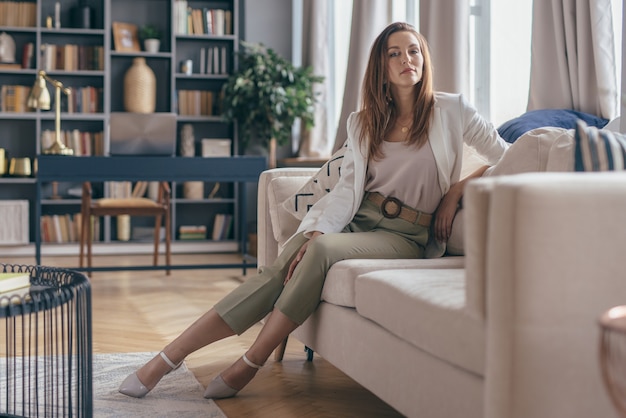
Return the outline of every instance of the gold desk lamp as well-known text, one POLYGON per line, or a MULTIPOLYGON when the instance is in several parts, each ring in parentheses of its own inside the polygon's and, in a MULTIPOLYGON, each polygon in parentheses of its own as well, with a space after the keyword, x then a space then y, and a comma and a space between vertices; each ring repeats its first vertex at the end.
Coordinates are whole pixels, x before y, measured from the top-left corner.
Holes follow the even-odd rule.
POLYGON ((61 91, 70 97, 71 90, 63 87, 62 83, 49 77, 43 70, 40 70, 27 101, 29 107, 34 109, 49 110, 51 98, 47 86, 46 81, 50 82, 55 88, 55 106, 56 110, 55 123, 55 141, 53 145, 43 150, 43 154, 68 155, 73 155, 73 150, 67 147, 62 143, 60 126, 61 116, 61 91))

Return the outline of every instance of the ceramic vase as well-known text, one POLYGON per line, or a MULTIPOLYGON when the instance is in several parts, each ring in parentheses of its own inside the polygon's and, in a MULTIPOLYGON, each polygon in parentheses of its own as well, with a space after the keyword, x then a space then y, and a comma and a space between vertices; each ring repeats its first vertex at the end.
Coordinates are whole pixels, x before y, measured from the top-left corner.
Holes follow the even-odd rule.
POLYGON ((150 67, 146 64, 145 58, 141 57, 137 57, 133 59, 133 64, 126 72, 124 78, 124 107, 127 112, 142 113, 154 113, 156 106, 156 78, 154 73, 150 67))

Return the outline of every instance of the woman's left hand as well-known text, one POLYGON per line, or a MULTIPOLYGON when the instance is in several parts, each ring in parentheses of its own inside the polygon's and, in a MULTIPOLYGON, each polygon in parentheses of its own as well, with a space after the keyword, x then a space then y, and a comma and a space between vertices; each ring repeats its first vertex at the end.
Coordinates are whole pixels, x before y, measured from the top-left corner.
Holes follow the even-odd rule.
POLYGON ((450 189, 442 199, 435 213, 435 220, 433 230, 436 240, 440 242, 447 242, 451 234, 453 221, 457 211, 459 202, 462 196, 463 183, 457 183, 452 185, 450 189))
POLYGON ((451 234, 453 222, 459 207, 459 203, 463 195, 465 184, 472 179, 481 177, 490 166, 481 166, 476 170, 462 180, 452 185, 449 190, 442 199, 435 213, 435 221, 433 225, 433 231, 437 240, 441 242, 447 242, 451 234))
POLYGON ((450 196, 450 194, 446 194, 440 203, 435 215, 435 220, 433 230, 436 240, 440 242, 447 242, 451 234, 453 221, 458 207, 458 200, 450 196))

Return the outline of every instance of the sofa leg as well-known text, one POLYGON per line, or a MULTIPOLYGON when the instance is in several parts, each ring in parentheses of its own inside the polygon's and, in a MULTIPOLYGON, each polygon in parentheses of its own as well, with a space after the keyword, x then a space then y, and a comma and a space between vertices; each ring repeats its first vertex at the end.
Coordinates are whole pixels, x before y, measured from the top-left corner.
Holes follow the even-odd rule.
POLYGON ((305 346, 304 350, 307 354, 307 361, 312 363, 314 355, 314 351, 310 348, 306 346, 305 346))
POLYGON ((284 356, 288 340, 288 337, 286 337, 275 350, 274 354, 274 358, 276 362, 281 362, 284 356))

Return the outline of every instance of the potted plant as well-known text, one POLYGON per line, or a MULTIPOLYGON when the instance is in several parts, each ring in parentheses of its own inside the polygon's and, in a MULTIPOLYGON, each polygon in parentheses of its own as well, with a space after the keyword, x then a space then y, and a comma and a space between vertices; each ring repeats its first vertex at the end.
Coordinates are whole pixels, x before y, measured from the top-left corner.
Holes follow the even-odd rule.
POLYGON ((144 43, 144 50, 151 53, 155 53, 159 52, 160 46, 160 42, 161 32, 156 26, 149 24, 140 27, 140 36, 144 43))
POLYGON ((322 81, 323 77, 314 75, 310 67, 297 68, 270 48, 266 48, 263 44, 255 44, 241 41, 242 49, 238 52, 239 60, 239 69, 230 75, 223 88, 223 103, 224 116, 227 121, 237 121, 240 139, 243 149, 252 139, 256 139, 268 147, 269 164, 270 168, 276 167, 276 146, 288 143, 291 136, 291 129, 296 119, 300 118, 305 128, 311 128, 314 123, 314 114, 315 94, 313 90, 314 84, 322 81))

